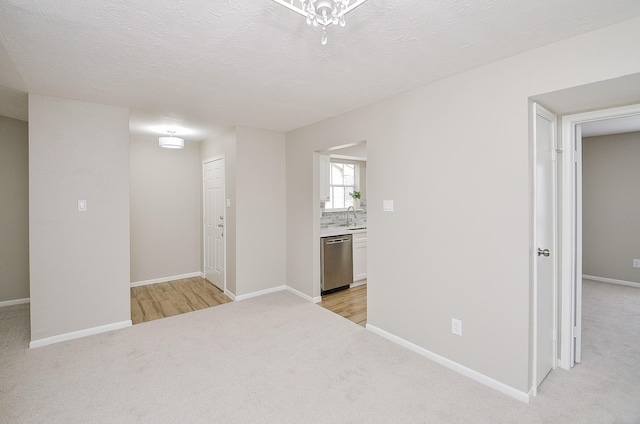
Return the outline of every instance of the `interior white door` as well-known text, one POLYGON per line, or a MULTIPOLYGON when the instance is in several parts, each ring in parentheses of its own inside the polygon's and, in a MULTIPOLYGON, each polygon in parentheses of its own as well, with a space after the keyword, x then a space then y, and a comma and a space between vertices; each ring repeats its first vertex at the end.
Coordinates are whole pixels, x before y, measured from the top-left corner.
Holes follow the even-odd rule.
POLYGON ((536 354, 534 366, 536 389, 555 365, 556 349, 555 335, 556 291, 556 200, 556 119, 555 115, 536 104, 534 108, 535 129, 534 140, 535 163, 534 192, 535 216, 534 225, 535 243, 534 247, 535 275, 534 280, 535 348, 536 354))
POLYGON ((204 253, 205 267, 204 265, 205 278, 221 290, 225 291, 225 245, 224 241, 225 223, 225 167, 224 158, 220 158, 204 163, 203 167, 204 183, 204 253))

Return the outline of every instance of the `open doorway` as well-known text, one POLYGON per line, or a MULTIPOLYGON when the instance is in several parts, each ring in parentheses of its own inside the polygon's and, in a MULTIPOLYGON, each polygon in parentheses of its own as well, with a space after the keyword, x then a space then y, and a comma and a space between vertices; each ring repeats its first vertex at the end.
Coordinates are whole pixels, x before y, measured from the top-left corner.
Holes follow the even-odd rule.
POLYGON ((635 366, 629 367, 623 364, 635 364, 640 346, 640 340, 634 336, 640 333, 640 323, 638 316, 640 305, 640 224, 637 220, 637 212, 640 208, 640 169, 637 165, 640 160, 640 114, 623 118, 596 121, 582 125, 582 288, 582 324, 581 369, 593 370, 615 381, 640 381, 640 373, 635 366))
POLYGON ((640 114, 623 118, 597 121, 582 125, 582 259, 582 267, 583 279, 630 286, 640 288, 640 223, 637 219, 637 213, 640 208, 640 172, 638 166, 640 162, 640 114))
MULTIPOLYGON (((563 164, 565 171, 563 177, 563 204, 568 205, 563 211, 563 239, 565 244, 563 251, 568 253, 563 256, 564 268, 562 279, 562 307, 564 311, 561 364, 565 368, 569 368, 582 361, 583 275, 585 271, 584 259, 589 261, 586 270, 591 273, 601 273, 613 275, 614 277, 587 274, 588 278, 595 277, 597 281, 611 283, 630 282, 624 279, 634 279, 633 257, 629 258, 629 265, 624 265, 624 255, 634 255, 633 248, 629 253, 628 243, 620 241, 614 246, 592 246, 594 239, 603 238, 602 230, 594 230, 593 222, 603 222, 607 216, 595 213, 590 209, 585 223, 584 206, 584 141, 586 135, 594 137, 624 133, 631 134, 640 130, 640 105, 635 105, 564 116, 563 121, 563 137, 573 155, 567 155, 563 164), (589 225, 589 231, 584 232, 585 224, 589 225), (606 259, 610 252, 615 256, 606 259), (614 253, 622 248, 625 252, 614 253), (588 237, 585 244, 584 235, 588 237)), ((590 205, 596 205, 591 198, 596 191, 604 192, 596 186, 613 177, 618 179, 611 171, 612 152, 612 144, 604 145, 590 139, 588 156, 590 165, 586 175, 590 182, 587 198, 590 205), (610 171, 597 177, 592 174, 595 164, 597 160, 610 171), (594 187, 594 177, 599 179, 594 187)), ((614 190, 610 186, 608 196, 620 197, 619 190, 629 182, 617 182, 614 190)), ((616 226, 622 223, 625 234, 631 233, 633 221, 625 223, 617 221, 616 226)), ((603 204, 610 212, 614 210, 610 205, 603 204)), ((598 226, 607 230, 607 226, 598 224, 598 226)), ((622 169, 617 169, 614 174, 619 174, 622 169)), ((601 243, 611 238, 605 236, 601 243)), ((636 196, 633 191, 630 201, 636 196)), ((622 138, 633 138, 633 134, 622 138)), ((605 202, 603 198, 595 202, 605 202)), ((630 155, 628 150, 622 154, 630 155)))
POLYGON ((318 253, 319 270, 317 291, 322 295, 316 298, 322 306, 362 326, 366 326, 367 288, 367 233, 368 229, 367 210, 367 166, 366 141, 347 145, 337 146, 317 152, 319 197, 316 209, 314 223, 319 234, 318 253))
POLYGON ((577 374, 572 377, 578 381, 601 381, 597 388, 588 384, 578 384, 573 391, 575 397, 607 397, 618 404, 633 403, 638 394, 633 392, 640 383, 640 370, 636 365, 640 341, 636 336, 640 330, 640 323, 637 319, 640 302, 639 270, 634 269, 634 260, 640 248, 633 244, 640 234, 640 226, 635 227, 636 206, 632 202, 640 202, 637 190, 640 178, 634 157, 636 150, 640 150, 640 125, 633 127, 623 126, 624 121, 640 120, 640 105, 636 105, 563 116, 562 180, 562 228, 561 315, 560 338, 561 342, 560 361, 562 367, 568 369, 579 363, 577 374), (632 213, 632 219, 623 218, 625 213, 632 213), (610 129, 601 131, 597 127, 610 129))
POLYGON ((220 289, 205 279, 202 266, 203 238, 203 213, 204 165, 199 143, 186 141, 184 149, 163 149, 158 146, 158 137, 147 134, 131 134, 130 139, 130 205, 131 321, 136 324, 218 305, 232 301, 224 295, 224 284, 220 289))
MULTIPOLYGON (((562 220, 563 224, 562 233, 563 242, 562 251, 563 262, 562 269, 562 310, 561 347, 560 362, 562 367, 567 369, 582 361, 583 277, 584 261, 586 257, 590 262, 587 269, 592 265, 595 255, 605 255, 604 247, 596 247, 597 251, 589 257, 584 256, 584 207, 583 182, 584 178, 583 133, 586 129, 588 135, 603 135, 604 131, 610 134, 622 131, 634 132, 634 127, 624 126, 634 122, 639 126, 635 130, 640 132, 640 105, 634 105, 565 116, 563 120, 563 142, 564 146, 562 196, 562 220)), ((603 276, 596 276, 613 282, 614 278, 603 276)), ((625 268, 624 265, 616 264, 620 268, 625 268)), ((600 149, 604 146, 593 145, 600 149)), ((603 155, 600 151, 595 155, 603 155)), ((634 258, 630 258, 630 266, 634 258)), ((594 221, 589 217, 589 222, 594 221)), ((626 231, 631 230, 627 226, 626 231)))
POLYGON ((559 259, 557 316, 558 366, 564 369, 571 369, 575 362, 576 347, 580 348, 582 308, 581 299, 582 280, 582 254, 578 247, 582 247, 581 231, 577 231, 577 222, 582 218, 578 214, 582 209, 578 203, 582 198, 576 196, 576 185, 580 182, 576 177, 582 175, 577 166, 582 163, 575 160, 579 156, 577 140, 584 123, 640 114, 639 98, 640 72, 608 80, 596 82, 532 96, 531 100, 544 106, 559 118, 558 133, 558 220, 559 238, 558 253, 559 259))

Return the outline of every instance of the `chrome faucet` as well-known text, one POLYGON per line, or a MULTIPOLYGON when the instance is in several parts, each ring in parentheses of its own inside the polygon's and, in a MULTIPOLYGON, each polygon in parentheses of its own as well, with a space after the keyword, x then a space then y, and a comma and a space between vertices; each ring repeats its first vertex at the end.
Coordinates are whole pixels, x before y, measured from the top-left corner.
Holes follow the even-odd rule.
POLYGON ((355 206, 349 206, 346 211, 346 226, 349 227, 349 211, 352 210, 353 210, 354 218, 354 224, 356 223, 357 219, 357 213, 354 207, 355 206))

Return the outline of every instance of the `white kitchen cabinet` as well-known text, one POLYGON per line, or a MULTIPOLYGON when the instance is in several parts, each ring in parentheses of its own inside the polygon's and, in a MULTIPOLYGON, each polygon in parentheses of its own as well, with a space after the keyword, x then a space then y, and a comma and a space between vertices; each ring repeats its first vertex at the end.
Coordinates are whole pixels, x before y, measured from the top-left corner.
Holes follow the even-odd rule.
POLYGON ((320 186, 319 184, 320 202, 326 202, 330 201, 330 156, 326 155, 319 155, 319 178, 320 186))
POLYGON ((355 282, 367 279, 367 232, 353 233, 353 239, 352 243, 353 251, 353 279, 355 282))

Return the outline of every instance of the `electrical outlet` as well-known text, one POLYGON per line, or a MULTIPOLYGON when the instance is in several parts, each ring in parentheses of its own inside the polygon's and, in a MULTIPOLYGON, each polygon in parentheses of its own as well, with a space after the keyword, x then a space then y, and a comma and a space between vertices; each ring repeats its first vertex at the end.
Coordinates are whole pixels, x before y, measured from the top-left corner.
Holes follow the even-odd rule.
POLYGON ((462 336, 462 324, 461 320, 456 319, 452 317, 451 324, 452 330, 451 328, 452 334, 454 334, 460 336, 462 336))
POLYGON ((638 268, 640 268, 640 259, 633 259, 633 267, 638 268))

